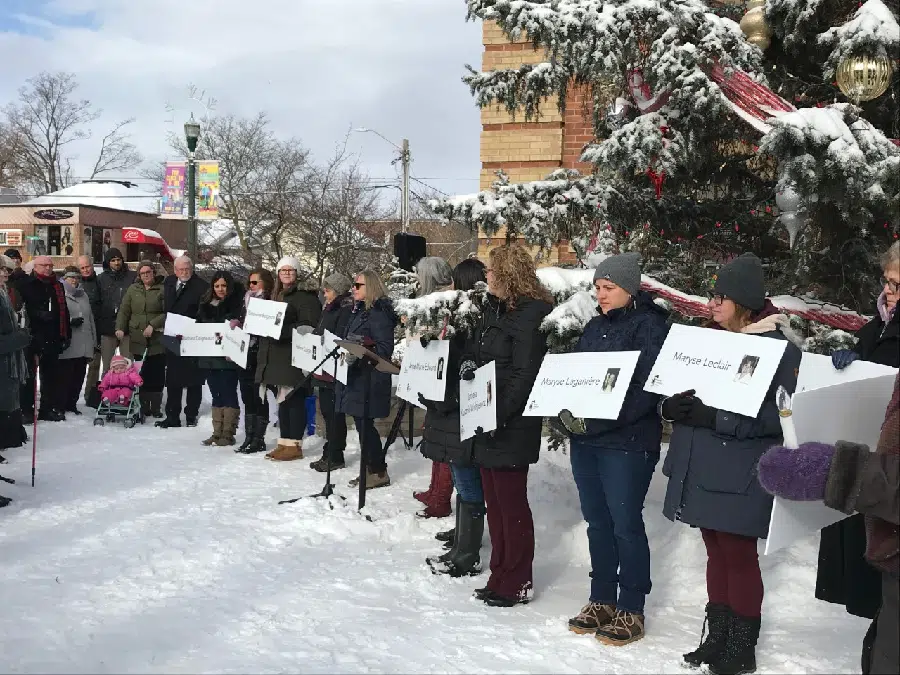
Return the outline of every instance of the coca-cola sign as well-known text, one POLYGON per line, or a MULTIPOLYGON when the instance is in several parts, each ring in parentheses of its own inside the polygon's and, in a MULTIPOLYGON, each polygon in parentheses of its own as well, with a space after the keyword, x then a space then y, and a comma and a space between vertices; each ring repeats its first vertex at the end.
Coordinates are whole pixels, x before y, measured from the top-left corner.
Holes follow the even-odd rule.
POLYGON ((74 217, 74 213, 71 210, 51 208, 53 209, 43 209, 35 211, 33 215, 37 219, 55 221, 69 219, 74 217))

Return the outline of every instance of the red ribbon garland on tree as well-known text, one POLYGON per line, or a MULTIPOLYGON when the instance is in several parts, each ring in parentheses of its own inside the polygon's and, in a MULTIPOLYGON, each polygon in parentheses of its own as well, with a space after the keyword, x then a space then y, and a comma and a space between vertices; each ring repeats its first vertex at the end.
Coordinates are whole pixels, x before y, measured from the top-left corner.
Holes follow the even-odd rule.
POLYGON ((657 199, 661 199, 663 183, 665 179, 665 172, 663 171, 657 173, 651 168, 647 168, 646 174, 649 178, 655 189, 657 199))

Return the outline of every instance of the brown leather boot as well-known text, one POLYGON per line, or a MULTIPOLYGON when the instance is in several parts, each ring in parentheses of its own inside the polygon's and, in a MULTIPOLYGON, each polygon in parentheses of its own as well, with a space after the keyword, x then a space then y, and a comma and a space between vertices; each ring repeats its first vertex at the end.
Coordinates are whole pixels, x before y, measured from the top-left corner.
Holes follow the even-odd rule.
POLYGON ((204 446, 210 446, 217 442, 221 436, 223 428, 223 422, 224 408, 214 407, 211 410, 213 429, 212 435, 202 442, 204 446))
POLYGON ((278 445, 274 451, 265 456, 273 461, 291 461, 303 459, 303 455, 302 448, 299 441, 290 439, 278 439, 278 445))
POLYGON ((223 408, 223 419, 220 437, 216 441, 216 446, 231 446, 235 444, 235 435, 239 421, 240 413, 240 408, 223 408))

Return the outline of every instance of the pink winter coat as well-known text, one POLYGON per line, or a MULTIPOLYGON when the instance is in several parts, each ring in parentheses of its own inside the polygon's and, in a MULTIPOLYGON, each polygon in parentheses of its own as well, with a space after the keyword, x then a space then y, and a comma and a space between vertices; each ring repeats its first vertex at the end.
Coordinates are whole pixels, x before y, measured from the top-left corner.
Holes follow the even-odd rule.
POLYGON ((114 403, 121 401, 126 403, 130 402, 133 392, 133 388, 141 386, 143 381, 135 365, 133 364, 123 372, 117 373, 111 370, 105 374, 99 386, 103 399, 107 400, 114 403))

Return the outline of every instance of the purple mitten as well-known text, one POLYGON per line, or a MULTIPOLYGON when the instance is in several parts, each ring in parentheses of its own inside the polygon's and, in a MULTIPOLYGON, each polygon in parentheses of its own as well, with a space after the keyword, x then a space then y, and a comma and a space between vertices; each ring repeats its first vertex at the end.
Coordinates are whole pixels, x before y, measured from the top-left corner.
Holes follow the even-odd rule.
POLYGON ((792 449, 781 446, 773 446, 760 459, 758 465, 758 480, 762 487, 770 494, 794 501, 818 501, 824 499, 825 487, 835 448, 831 445, 813 442, 801 444, 799 449, 792 449))

